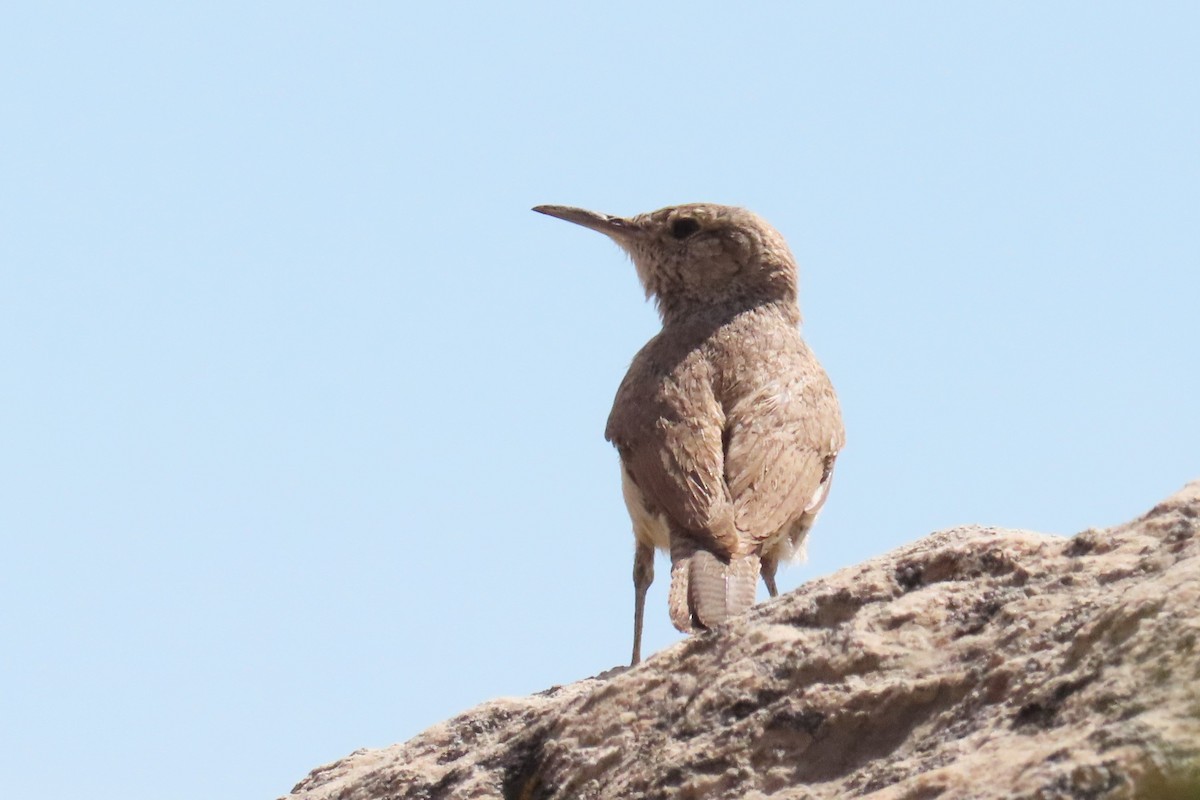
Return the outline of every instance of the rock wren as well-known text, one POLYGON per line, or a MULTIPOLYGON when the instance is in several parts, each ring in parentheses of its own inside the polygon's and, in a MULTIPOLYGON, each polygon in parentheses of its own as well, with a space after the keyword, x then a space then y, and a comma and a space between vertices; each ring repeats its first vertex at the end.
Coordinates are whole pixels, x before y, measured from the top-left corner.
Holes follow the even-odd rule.
POLYGON ((753 605, 760 572, 772 598, 777 595, 775 577, 779 560, 803 556, 804 541, 828 494, 835 460, 845 441, 840 408, 830 380, 800 335, 796 264, 781 234, 749 210, 709 204, 688 204, 625 218, 564 206, 538 206, 534 210, 605 234, 630 254, 648 297, 655 297, 663 329, 638 352, 616 395, 605 433, 620 455, 623 491, 636 542, 633 573, 635 608, 632 664, 638 664, 646 591, 653 580, 654 548, 668 550, 672 561, 668 611, 675 627, 684 632, 710 629, 753 605))

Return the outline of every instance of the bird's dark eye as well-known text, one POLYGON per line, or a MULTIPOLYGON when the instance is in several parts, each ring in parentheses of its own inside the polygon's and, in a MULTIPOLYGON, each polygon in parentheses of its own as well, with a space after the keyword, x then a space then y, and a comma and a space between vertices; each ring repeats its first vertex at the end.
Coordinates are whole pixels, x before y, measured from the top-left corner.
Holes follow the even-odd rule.
POLYGON ((700 229, 700 225, 694 218, 682 217, 675 220, 671 226, 670 232, 673 237, 679 240, 686 239, 695 233, 700 229))

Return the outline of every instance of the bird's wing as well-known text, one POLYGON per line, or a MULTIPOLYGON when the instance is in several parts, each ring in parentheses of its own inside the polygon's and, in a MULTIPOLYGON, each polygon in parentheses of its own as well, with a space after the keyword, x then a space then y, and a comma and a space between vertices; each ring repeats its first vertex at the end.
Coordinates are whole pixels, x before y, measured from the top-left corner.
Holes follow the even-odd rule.
POLYGON ((736 526, 749 534, 754 541, 762 542, 799 518, 804 511, 822 500, 833 459, 844 444, 844 433, 836 395, 825 373, 813 363, 809 366, 764 384, 743 398, 728 411, 724 473, 734 505, 736 526))
POLYGON ((687 533, 725 557, 738 550, 738 535, 734 525, 732 500, 724 479, 724 414, 701 368, 660 380, 643 380, 632 370, 617 395, 605 435, 618 447, 623 466, 650 506, 666 516, 674 529, 687 533))

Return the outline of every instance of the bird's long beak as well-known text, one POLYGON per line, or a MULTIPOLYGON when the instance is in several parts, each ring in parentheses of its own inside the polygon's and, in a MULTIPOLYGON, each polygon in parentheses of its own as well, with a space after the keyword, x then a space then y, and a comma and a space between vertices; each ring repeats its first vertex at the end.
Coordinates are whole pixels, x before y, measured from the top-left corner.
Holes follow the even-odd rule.
POLYGON ((606 235, 620 243, 625 242, 640 229, 629 220, 624 218, 572 207, 552 205, 540 205, 533 207, 534 211, 574 223, 606 235))

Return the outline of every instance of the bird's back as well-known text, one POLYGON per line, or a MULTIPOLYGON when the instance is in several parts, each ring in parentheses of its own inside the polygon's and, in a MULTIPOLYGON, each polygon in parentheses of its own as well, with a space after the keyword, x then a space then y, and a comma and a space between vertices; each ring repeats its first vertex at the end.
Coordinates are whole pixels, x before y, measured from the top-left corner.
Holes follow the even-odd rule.
POLYGON ((820 486, 826 460, 841 447, 844 437, 836 398, 828 378, 800 336, 793 318, 770 307, 747 311, 716 324, 666 329, 641 349, 617 393, 605 436, 617 445, 627 477, 636 486, 630 515, 659 515, 671 532, 673 620, 681 627, 682 607, 704 628, 752 606, 763 548, 774 554, 788 550, 789 535, 820 486))

